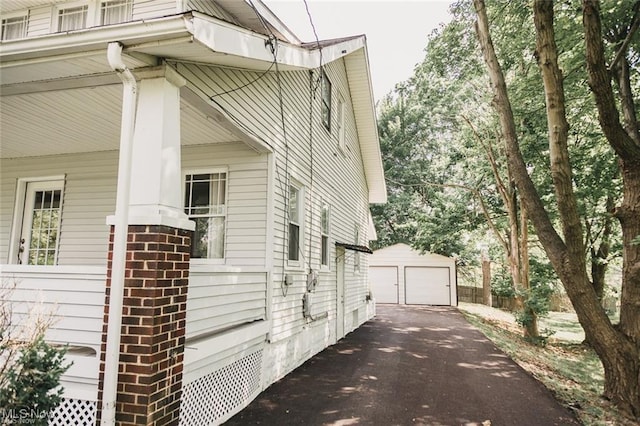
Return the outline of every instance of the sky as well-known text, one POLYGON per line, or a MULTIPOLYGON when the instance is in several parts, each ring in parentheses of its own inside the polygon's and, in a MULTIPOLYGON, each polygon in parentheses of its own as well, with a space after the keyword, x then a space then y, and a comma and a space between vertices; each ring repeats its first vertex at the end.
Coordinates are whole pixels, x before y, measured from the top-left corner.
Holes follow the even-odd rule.
MULTIPOLYGON (((376 102, 392 91, 396 84, 407 80, 413 73, 414 67, 423 60, 428 36, 435 28, 449 20, 448 10, 449 0, 306 0, 319 40, 364 34, 367 36, 367 43, 374 96, 376 102)), ((305 0, 262 0, 302 41, 316 41, 305 7, 305 0)))

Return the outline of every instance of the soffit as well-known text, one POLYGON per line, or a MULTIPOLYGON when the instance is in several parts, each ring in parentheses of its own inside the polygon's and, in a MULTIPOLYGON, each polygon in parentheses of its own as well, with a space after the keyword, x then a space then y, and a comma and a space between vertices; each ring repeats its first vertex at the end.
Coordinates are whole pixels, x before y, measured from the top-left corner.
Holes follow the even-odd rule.
MULTIPOLYGON (((117 150, 120 142, 120 124, 121 120, 122 84, 115 84, 96 87, 34 93, 2 97, 2 108, 0 112, 0 157, 9 158, 113 150, 117 150)), ((181 137, 182 145, 193 145, 211 143, 235 142, 239 139, 192 105, 183 99, 181 103, 181 137)))

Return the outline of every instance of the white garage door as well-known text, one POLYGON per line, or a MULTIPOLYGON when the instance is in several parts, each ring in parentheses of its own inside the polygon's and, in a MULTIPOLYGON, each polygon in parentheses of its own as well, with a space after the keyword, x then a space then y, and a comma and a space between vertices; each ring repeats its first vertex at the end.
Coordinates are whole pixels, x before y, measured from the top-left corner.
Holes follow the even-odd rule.
POLYGON ((405 267, 405 295, 407 304, 447 305, 451 305, 449 274, 449 267, 405 267))
POLYGON ((369 272, 369 277, 371 284, 371 286, 376 303, 398 303, 398 274, 397 267, 393 266, 389 267, 385 266, 371 266, 369 272))

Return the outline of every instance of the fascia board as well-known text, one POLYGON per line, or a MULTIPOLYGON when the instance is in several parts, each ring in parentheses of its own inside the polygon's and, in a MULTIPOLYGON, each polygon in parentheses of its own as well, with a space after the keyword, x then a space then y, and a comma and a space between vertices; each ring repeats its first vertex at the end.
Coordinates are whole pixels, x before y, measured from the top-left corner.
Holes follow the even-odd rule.
POLYGON ((191 36, 189 14, 184 14, 144 21, 138 21, 117 25, 91 28, 65 33, 57 33, 31 38, 0 42, 0 63, 32 59, 36 58, 41 59, 46 57, 87 52, 88 55, 94 54, 98 50, 106 50, 108 43, 114 41, 120 41, 123 45, 138 44, 147 41, 165 40, 191 36))

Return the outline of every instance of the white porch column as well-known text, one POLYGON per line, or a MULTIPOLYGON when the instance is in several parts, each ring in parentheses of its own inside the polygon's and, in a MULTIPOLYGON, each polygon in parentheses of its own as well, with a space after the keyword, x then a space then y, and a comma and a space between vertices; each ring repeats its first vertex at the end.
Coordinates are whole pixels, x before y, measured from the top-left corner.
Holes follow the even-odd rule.
POLYGON ((162 75, 140 81, 138 87, 138 101, 132 151, 129 224, 143 224, 166 225, 184 229, 193 229, 186 224, 187 218, 183 211, 181 164, 180 115, 180 87, 186 84, 185 80, 171 68, 165 67, 162 75))

